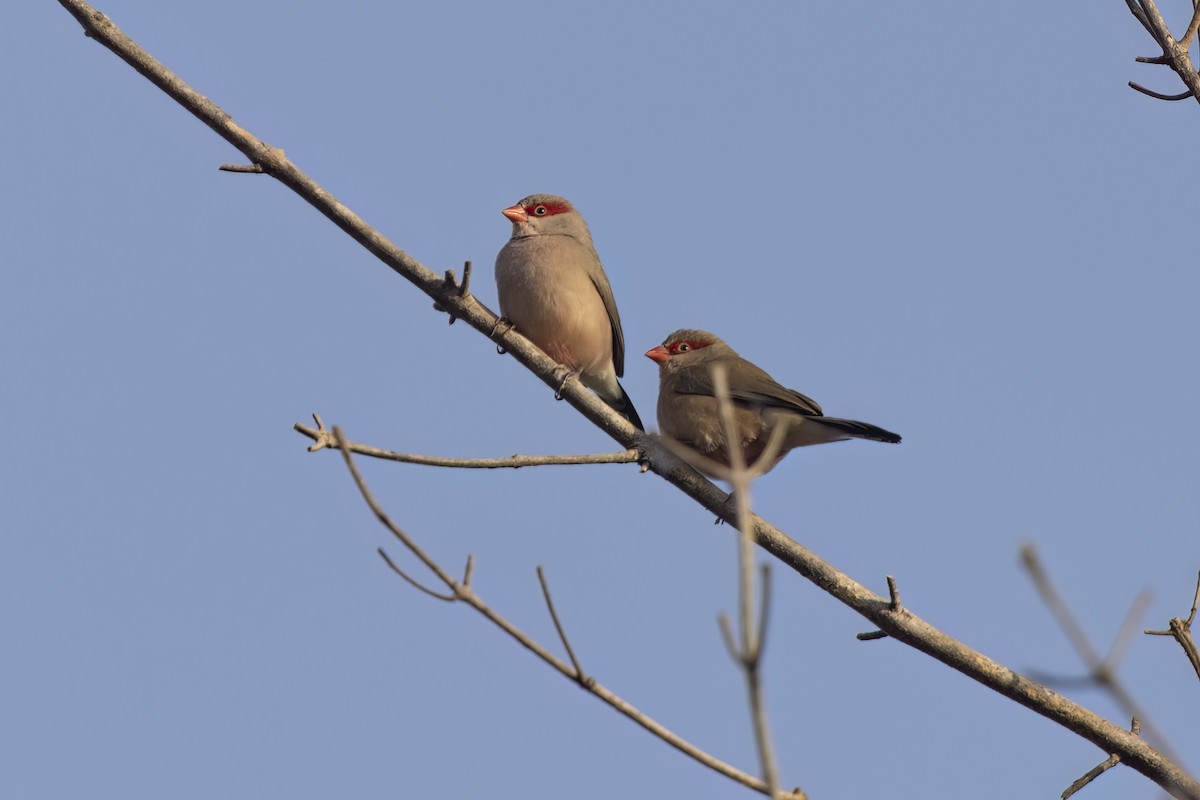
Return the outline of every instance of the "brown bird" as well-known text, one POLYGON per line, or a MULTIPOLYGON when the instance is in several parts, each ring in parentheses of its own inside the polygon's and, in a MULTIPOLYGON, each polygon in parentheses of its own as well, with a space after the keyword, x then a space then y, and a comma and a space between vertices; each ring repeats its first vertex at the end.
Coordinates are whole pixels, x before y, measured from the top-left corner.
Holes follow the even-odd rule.
POLYGON ((612 289, 592 241, 586 222, 569 201, 553 195, 534 194, 501 211, 512 223, 512 236, 497 255, 495 270, 501 313, 518 331, 556 361, 577 373, 582 383, 597 393, 603 401, 643 431, 645 427, 618 379, 623 375, 625 350, 623 332, 612 289))
POLYGON ((901 436, 870 424, 851 420, 825 417, 817 402, 776 382, 765 371, 742 357, 716 335, 702 330, 685 329, 674 332, 661 344, 644 354, 659 364, 661 381, 656 414, 661 432, 721 464, 729 467, 729 449, 714 393, 711 370, 715 364, 725 366, 740 446, 746 465, 752 465, 765 448, 776 423, 786 426, 779 452, 769 464, 760 465, 764 473, 774 467, 793 448, 857 438, 899 444, 901 436))

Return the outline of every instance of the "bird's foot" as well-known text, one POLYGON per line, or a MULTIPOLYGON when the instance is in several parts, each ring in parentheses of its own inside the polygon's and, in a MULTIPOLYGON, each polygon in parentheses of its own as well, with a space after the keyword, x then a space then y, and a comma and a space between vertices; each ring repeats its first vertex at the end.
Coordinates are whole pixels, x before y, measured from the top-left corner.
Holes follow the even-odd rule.
MULTIPOLYGON (((506 317, 501 316, 497 320, 489 334, 489 336, 493 341, 505 335, 515 327, 514 323, 506 317)), ((506 354, 507 351, 501 344, 497 343, 497 353, 501 355, 506 354)))
POLYGON ((561 401, 565 398, 562 393, 568 382, 574 379, 578 379, 581 373, 581 370, 568 370, 561 379, 554 395, 555 400, 561 401))
MULTIPOLYGON (((727 495, 725 503, 726 507, 730 509, 732 513, 736 514, 736 504, 735 493, 731 492, 727 495)), ((724 519, 721 517, 717 517, 714 521, 713 525, 721 525, 726 524, 724 519)))

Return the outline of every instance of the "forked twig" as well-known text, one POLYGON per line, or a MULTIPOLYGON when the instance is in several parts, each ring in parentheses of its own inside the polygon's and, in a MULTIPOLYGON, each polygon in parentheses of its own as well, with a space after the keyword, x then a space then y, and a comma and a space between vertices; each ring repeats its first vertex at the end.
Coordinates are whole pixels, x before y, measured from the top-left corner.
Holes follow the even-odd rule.
MULTIPOLYGON (((695 746, 648 716, 584 673, 569 643, 550 596, 543 570, 539 567, 537 572, 552 619, 572 663, 563 662, 489 606, 469 585, 474 560, 468 559, 463 581, 457 582, 403 530, 395 524, 379 504, 354 463, 351 448, 341 450, 344 463, 369 508, 382 525, 432 572, 449 590, 449 597, 427 589, 401 571, 381 548, 380 554, 391 568, 420 590, 442 600, 459 600, 470 606, 547 664, 655 736, 701 764, 749 788, 770 795, 767 783, 730 765, 695 746)), ((792 793, 774 793, 774 797, 784 800, 805 800, 805 795, 798 790, 792 793)), ((338 426, 332 430, 339 441, 344 440, 344 434, 338 426)))
POLYGON ((735 645, 728 618, 722 615, 719 622, 725 645, 744 673, 753 729, 763 777, 773 796, 779 787, 778 771, 767 717, 761 670, 769 600, 769 567, 764 564, 762 568, 763 589, 756 622, 755 605, 755 537, 752 518, 750 493, 752 480, 771 466, 782 442, 784 425, 781 420, 774 426, 767 447, 753 466, 745 463, 729 390, 727 373, 723 365, 717 363, 711 370, 714 394, 726 441, 725 451, 729 459, 728 478, 736 502, 736 520, 739 533, 738 570, 740 647, 735 645))
POLYGON ((1164 631, 1148 630, 1143 632, 1150 635, 1169 636, 1174 637, 1184 650, 1196 673, 1200 679, 1200 655, 1190 629, 1197 615, 1197 608, 1200 604, 1200 575, 1198 575, 1197 584, 1190 613, 1187 619, 1173 618, 1169 620, 1169 629, 1164 631))
POLYGON ((1079 622, 1057 590, 1040 560, 1036 550, 1031 543, 1024 543, 1020 550, 1021 559, 1039 594, 1057 621, 1088 671, 1088 680, 1108 693, 1124 712, 1139 720, 1139 732, 1144 729, 1148 740, 1165 755, 1177 764, 1183 764, 1172 751, 1163 733, 1149 721, 1132 695, 1118 678, 1116 672, 1117 665, 1127 646, 1130 632, 1135 629, 1150 600, 1148 592, 1142 592, 1135 600, 1107 656, 1101 659, 1079 622))
POLYGON ((1162 49, 1162 55, 1154 57, 1140 57, 1135 60, 1141 63, 1169 65, 1176 72, 1187 87, 1187 92, 1173 95, 1156 92, 1131 81, 1129 86, 1139 92, 1159 100, 1176 101, 1192 97, 1200 101, 1200 78, 1191 61, 1190 46, 1200 27, 1200 2, 1193 0, 1193 14, 1183 36, 1176 40, 1171 34, 1166 22, 1153 0, 1125 0, 1131 13, 1162 49))

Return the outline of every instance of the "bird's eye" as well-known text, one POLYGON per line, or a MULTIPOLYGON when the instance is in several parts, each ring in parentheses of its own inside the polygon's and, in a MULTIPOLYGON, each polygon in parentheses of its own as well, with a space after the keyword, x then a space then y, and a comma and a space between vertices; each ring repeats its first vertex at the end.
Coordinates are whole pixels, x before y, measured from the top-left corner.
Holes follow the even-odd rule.
POLYGON ((691 349, 690 345, 686 342, 682 342, 676 345, 676 352, 686 352, 691 349))
POLYGON ((539 216, 545 216, 548 212, 548 208, 544 205, 537 205, 533 210, 534 215, 539 216))

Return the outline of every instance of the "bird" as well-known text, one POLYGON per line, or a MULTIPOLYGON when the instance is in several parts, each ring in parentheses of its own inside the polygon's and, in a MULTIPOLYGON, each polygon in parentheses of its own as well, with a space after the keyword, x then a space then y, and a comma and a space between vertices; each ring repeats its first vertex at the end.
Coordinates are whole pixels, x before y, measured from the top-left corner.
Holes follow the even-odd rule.
MULTIPOLYGON (((763 474, 774 468, 789 451, 797 447, 859 438, 888 443, 901 443, 901 436, 869 423, 824 416, 818 402, 775 381, 768 373, 740 355, 714 333, 695 329, 679 329, 668 336, 663 343, 644 354, 659 365, 660 377, 657 416, 660 432, 726 468, 730 466, 729 449, 713 388, 712 368, 719 364, 725 368, 738 436, 745 463, 763 474), (754 464, 766 447, 776 424, 786 425, 778 452, 768 464, 754 464)), ((723 477, 698 467, 711 477, 723 477)))
POLYGON ((644 432, 643 424, 630 398, 618 380, 624 373, 625 347, 623 332, 612 288, 596 251, 585 219, 567 199, 549 194, 532 194, 500 212, 513 223, 511 237, 498 253, 495 264, 495 275, 502 317, 550 357, 570 370, 608 405, 644 432))

